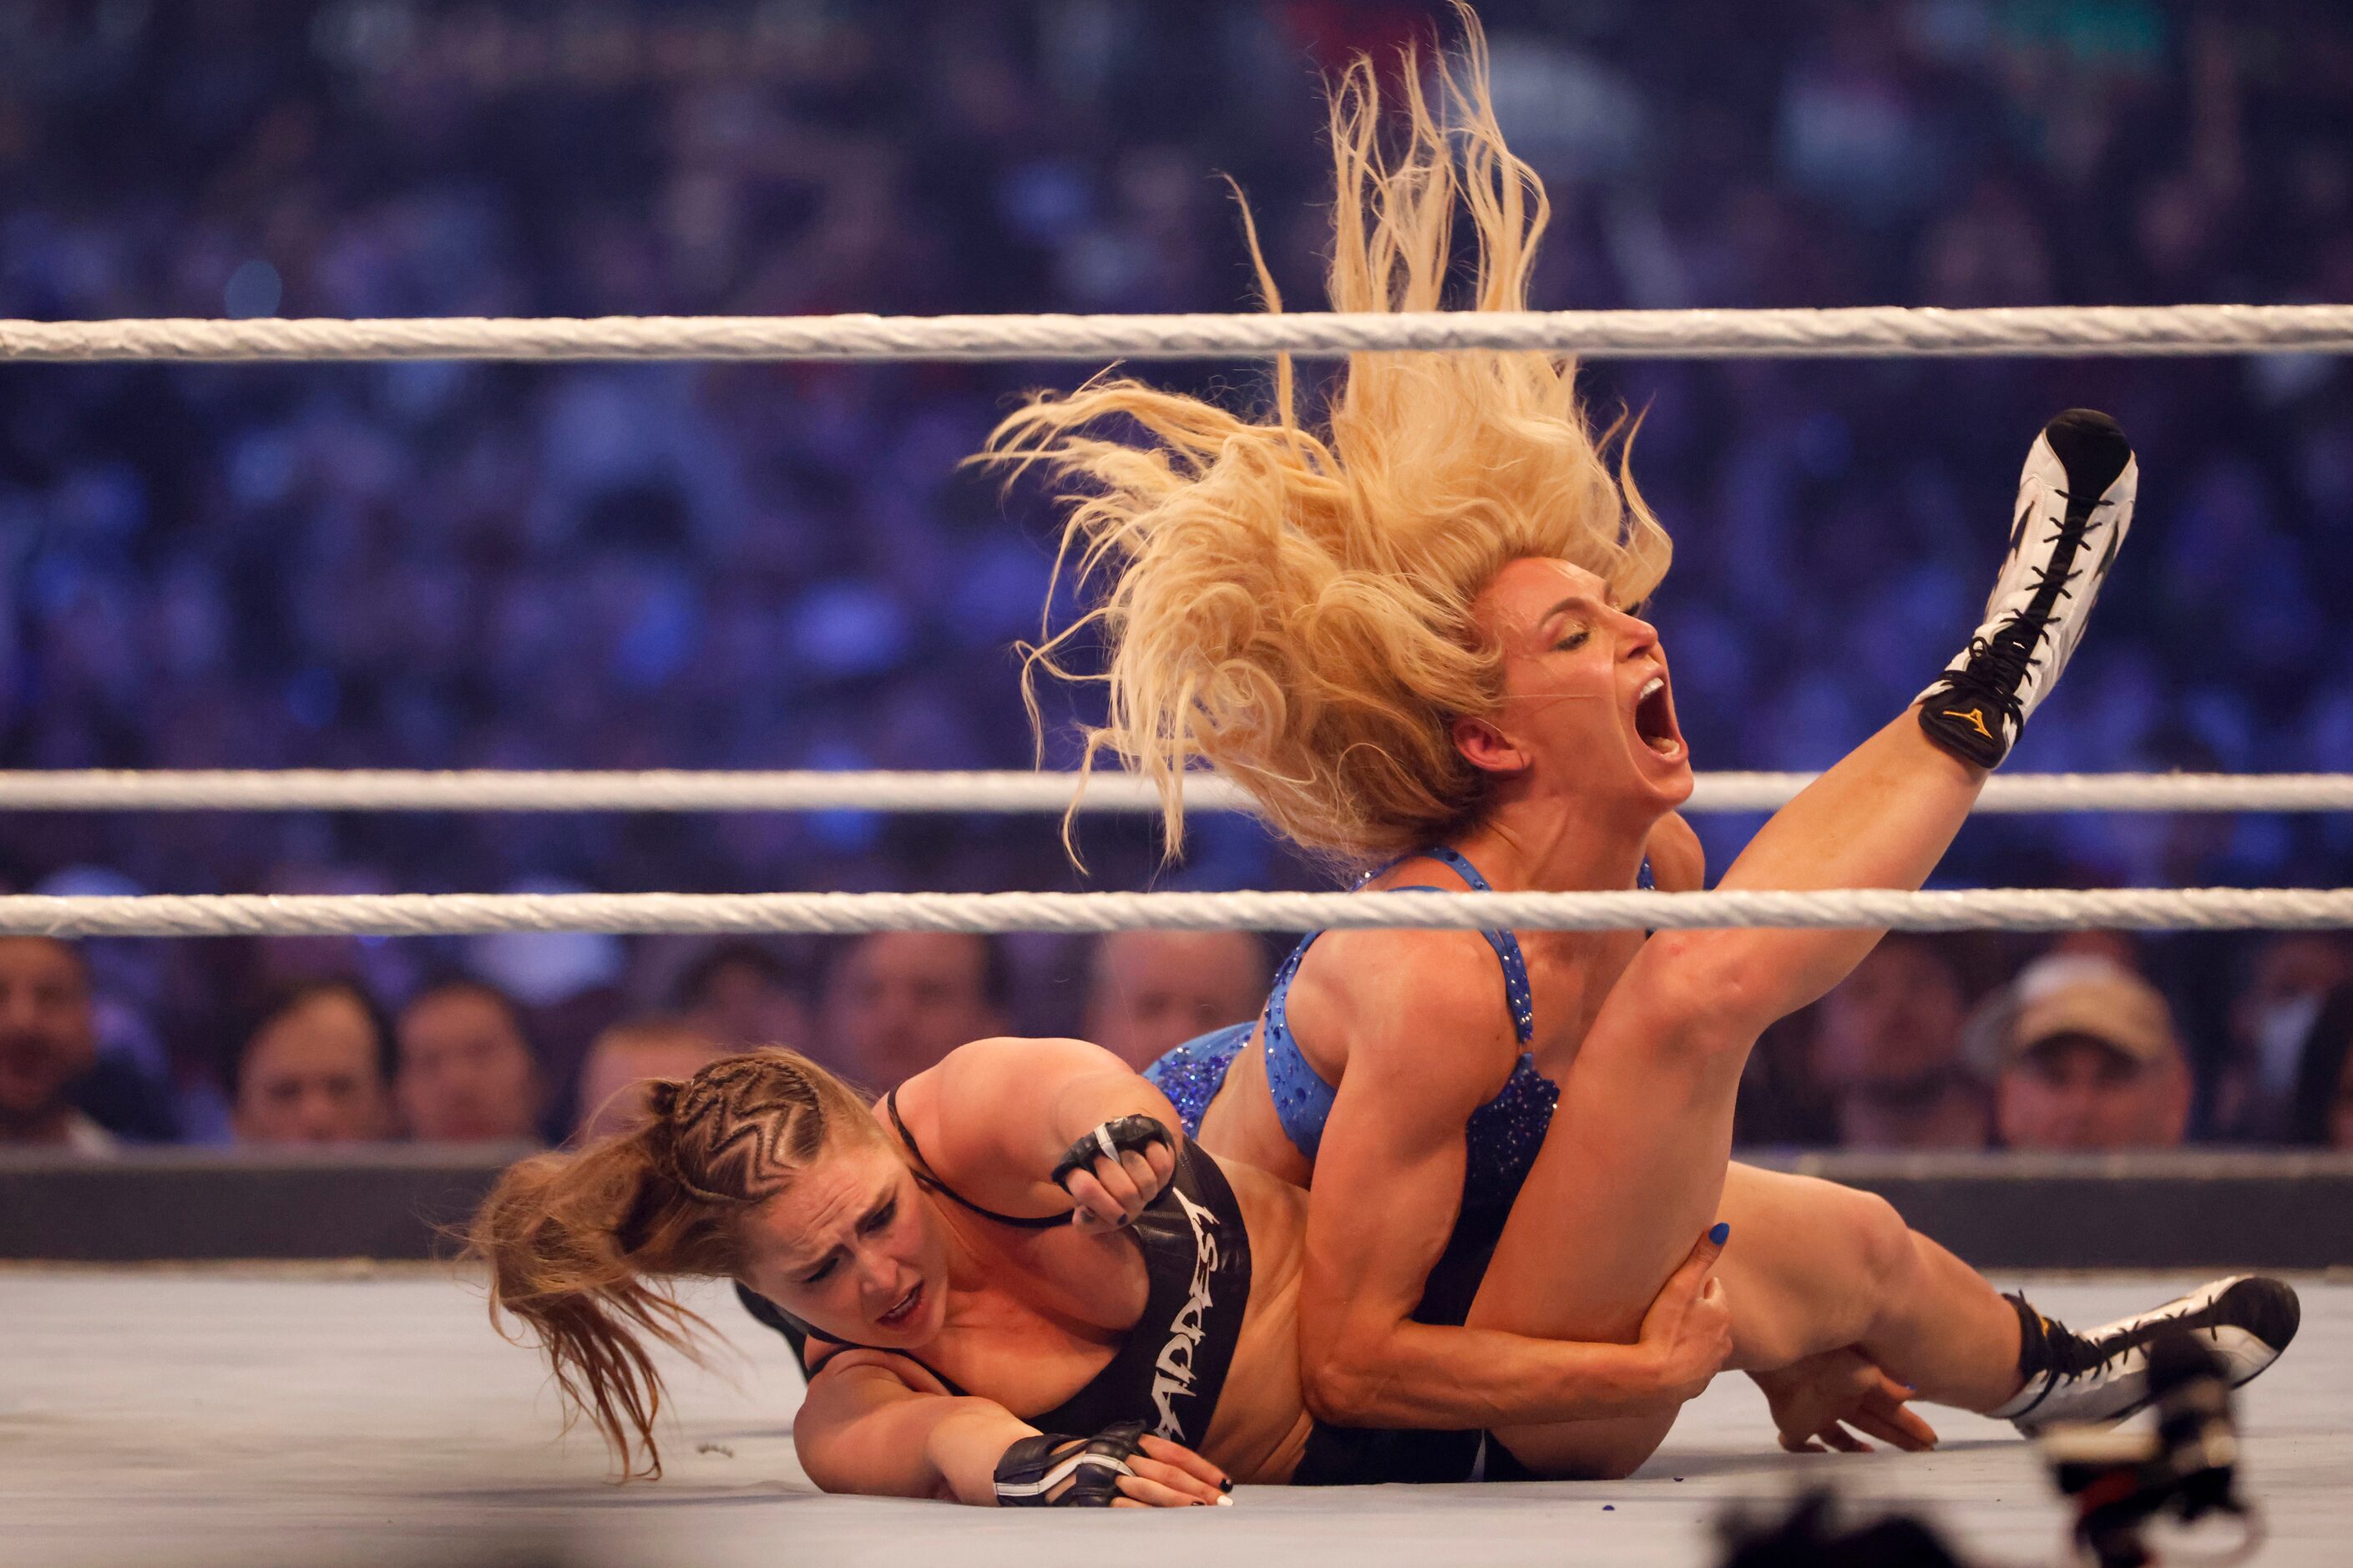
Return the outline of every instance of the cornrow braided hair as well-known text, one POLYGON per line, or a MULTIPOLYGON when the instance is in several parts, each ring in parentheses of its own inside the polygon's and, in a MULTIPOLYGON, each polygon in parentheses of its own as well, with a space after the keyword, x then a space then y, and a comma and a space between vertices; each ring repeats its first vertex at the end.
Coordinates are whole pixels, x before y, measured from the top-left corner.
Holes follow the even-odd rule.
POLYGON ((469 1254, 490 1270, 491 1321, 542 1346, 570 1411, 587 1417, 607 1439, 623 1477, 661 1473, 654 1431, 663 1384, 649 1347, 658 1343, 697 1359, 710 1326, 670 1293, 670 1280, 683 1278, 729 1279, 741 1268, 740 1225, 745 1210, 776 1195, 839 1138, 886 1140, 866 1102, 847 1084, 797 1051, 772 1048, 720 1059, 684 1081, 657 1081, 650 1093, 655 1117, 642 1127, 572 1152, 549 1152, 519 1162, 502 1175, 470 1225, 469 1254))
POLYGON ((727 1058, 705 1066, 685 1083, 657 1083, 651 1096, 658 1125, 667 1131, 666 1163, 680 1185, 697 1197, 714 1204, 755 1204, 776 1195, 822 1148, 833 1118, 807 1062, 780 1050, 727 1058))

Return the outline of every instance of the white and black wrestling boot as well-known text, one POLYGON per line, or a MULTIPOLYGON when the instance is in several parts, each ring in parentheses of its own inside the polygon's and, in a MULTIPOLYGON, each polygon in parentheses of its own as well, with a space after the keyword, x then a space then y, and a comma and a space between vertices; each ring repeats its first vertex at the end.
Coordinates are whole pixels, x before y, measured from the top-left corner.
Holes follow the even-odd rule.
POLYGON ((1980 624, 1966 649, 1921 697, 1920 722, 1930 738, 1968 762, 1991 769, 2007 756, 2027 718, 2056 682, 2081 636, 2098 593, 2131 523, 2137 485, 2137 462, 2116 421, 2094 410, 2075 409, 2055 417, 2034 441, 2022 470, 2010 550, 1980 624))
POLYGON ((2007 1297, 2019 1314, 2022 1333, 2020 1365, 2026 1381, 2019 1394, 1988 1415, 2010 1421, 2028 1436, 2060 1425, 2114 1424, 2136 1414, 2151 1403, 2147 1350, 2150 1341, 2176 1331, 2189 1333, 2221 1360, 2232 1388, 2246 1384, 2271 1365, 2293 1341, 2301 1321, 2298 1297, 2285 1281, 2261 1276, 2233 1276, 2218 1280, 2150 1311, 2079 1333, 2040 1315, 2019 1294, 2007 1297))

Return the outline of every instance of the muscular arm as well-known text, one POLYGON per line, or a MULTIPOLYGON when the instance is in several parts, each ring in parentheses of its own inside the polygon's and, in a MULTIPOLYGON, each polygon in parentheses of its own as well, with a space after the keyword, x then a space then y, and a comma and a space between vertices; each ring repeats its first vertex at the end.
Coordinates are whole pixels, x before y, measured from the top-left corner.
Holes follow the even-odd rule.
POLYGON ((901 1104, 939 1176, 984 1205, 1019 1215, 1044 1215, 1071 1208, 1071 1195, 1051 1183, 1051 1172, 1074 1143, 1102 1123, 1134 1114, 1152 1117, 1166 1128, 1177 1149, 1184 1140, 1177 1114, 1164 1094, 1109 1051, 1082 1040, 1007 1038, 981 1040, 957 1048, 938 1065, 901 1086, 901 1104))
POLYGON ((995 1468, 1009 1445, 1037 1431, 992 1401, 916 1387, 896 1360, 874 1352, 842 1352, 814 1376, 794 1425, 795 1447, 805 1472, 825 1491, 931 1499, 995 1507, 995 1468))
MULTIPOLYGON (((1517 1054, 1497 992, 1493 957, 1475 935, 1467 934, 1453 952, 1419 937, 1410 984, 1360 986, 1316 1022, 1349 1025, 1349 1060, 1319 1152, 1310 1205, 1301 1310, 1302 1367, 1308 1403, 1318 1416, 1343 1425, 1440 1429, 1567 1420, 1662 1407, 1689 1391, 1651 1346, 1562 1342, 1472 1328, 1417 1324, 1410 1318, 1457 1220, 1466 1160, 1464 1122, 1517 1054)), ((1357 974, 1396 973, 1402 966, 1358 959, 1357 974)))
MULTIPOLYGON (((991 1400, 951 1394, 923 1369, 882 1351, 851 1350, 839 1352, 815 1374, 795 1424, 796 1450, 807 1474, 825 1491, 937 1499, 983 1506, 1005 1506, 998 1492, 998 1470, 1014 1443, 1044 1435, 991 1400)), ((1231 1482, 1222 1470, 1188 1449, 1149 1433, 1134 1444, 1127 1427, 1124 1474, 1115 1477, 1110 1507, 1208 1506, 1229 1501, 1231 1482)), ((1050 1504, 1077 1500, 1059 1488, 1028 1500, 1050 1504)), ((1055 1456, 1068 1455, 1082 1438, 1049 1446, 1055 1456)), ((1122 1437, 1116 1426, 1101 1437, 1122 1437)))

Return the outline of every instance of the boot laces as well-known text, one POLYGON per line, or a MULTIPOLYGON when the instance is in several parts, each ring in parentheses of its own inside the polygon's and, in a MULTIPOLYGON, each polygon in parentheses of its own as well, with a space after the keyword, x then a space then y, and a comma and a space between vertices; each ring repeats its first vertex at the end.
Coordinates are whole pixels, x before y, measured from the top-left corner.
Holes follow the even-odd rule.
POLYGON ((2013 731, 2021 723, 2021 690, 2039 659, 2042 647, 2050 632, 2050 610, 2056 608, 2057 601, 2073 598, 2072 584, 2080 574, 2073 564, 2089 518, 2066 522, 2053 551, 2054 560, 2031 570, 2027 583, 2028 607, 2013 613, 2007 623, 1990 637, 1973 637, 1966 667, 1968 676, 1987 686, 1989 698, 2011 720, 2013 731), (2063 575, 2055 571, 2056 556, 2071 542, 2070 565, 2063 575), (2032 616, 2031 630, 2025 626, 2035 603, 2048 592, 2051 602, 2043 614, 2032 616))

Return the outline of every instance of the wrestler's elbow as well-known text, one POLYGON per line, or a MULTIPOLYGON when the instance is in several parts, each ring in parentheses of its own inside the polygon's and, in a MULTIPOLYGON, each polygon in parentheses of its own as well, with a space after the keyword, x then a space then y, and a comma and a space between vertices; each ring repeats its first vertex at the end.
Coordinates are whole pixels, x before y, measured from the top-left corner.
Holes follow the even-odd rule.
POLYGON ((856 1484, 857 1479, 844 1462, 844 1447, 836 1434, 824 1429, 809 1431, 807 1422, 796 1422, 793 1436, 797 1460, 807 1478, 821 1490, 829 1493, 854 1493, 868 1489, 856 1484))
POLYGON ((1368 1384, 1350 1367, 1328 1363, 1303 1367, 1303 1397, 1307 1412, 1318 1421, 1330 1426, 1353 1426, 1371 1425, 1373 1413, 1366 1396, 1368 1384))
POLYGON ((1379 1425, 1390 1413, 1388 1394, 1394 1381, 1387 1368, 1379 1342, 1366 1335, 1336 1339, 1319 1352, 1302 1357, 1302 1394, 1308 1412, 1317 1420, 1332 1426, 1360 1426, 1379 1425))
POLYGON ((1304 1356, 1299 1366, 1299 1394, 1306 1403, 1307 1413, 1329 1426, 1368 1426, 1379 1419, 1379 1393, 1388 1381, 1363 1361, 1363 1347, 1336 1342, 1316 1356, 1304 1356))

